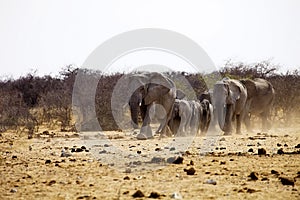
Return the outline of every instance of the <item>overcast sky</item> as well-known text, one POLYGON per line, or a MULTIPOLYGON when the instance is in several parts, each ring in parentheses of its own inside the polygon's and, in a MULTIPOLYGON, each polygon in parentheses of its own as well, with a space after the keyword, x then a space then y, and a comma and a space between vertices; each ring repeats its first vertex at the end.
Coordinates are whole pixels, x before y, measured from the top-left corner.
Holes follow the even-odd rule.
MULTIPOLYGON (((286 69, 300 69, 300 1, 296 0, 209 0, 205 1, 197 0, 178 1, 172 0, 111 0, 107 1, 75 0, 0 0, 0 76, 11 76, 18 77, 36 69, 40 75, 47 74, 56 74, 63 67, 69 64, 73 64, 80 67, 92 51, 103 42, 115 35, 131 30, 141 28, 160 28, 172 30, 185 35, 196 42, 203 48, 218 67, 222 66, 228 59, 250 63, 270 59, 273 63, 282 65, 286 69)), ((141 56, 133 57, 118 61, 117 65, 128 66, 139 64, 133 59, 141 56)))

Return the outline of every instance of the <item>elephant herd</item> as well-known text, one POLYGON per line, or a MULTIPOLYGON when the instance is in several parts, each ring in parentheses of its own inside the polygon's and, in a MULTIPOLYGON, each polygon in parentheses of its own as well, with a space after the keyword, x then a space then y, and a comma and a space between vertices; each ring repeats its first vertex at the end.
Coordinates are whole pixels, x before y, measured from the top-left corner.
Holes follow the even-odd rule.
POLYGON ((272 106, 275 94, 273 86, 266 79, 257 78, 252 80, 248 79, 237 80, 226 78, 216 82, 212 91, 203 93, 195 100, 187 100, 184 93, 176 88, 175 83, 169 78, 160 73, 154 72, 144 73, 130 75, 129 87, 132 88, 133 92, 129 100, 129 105, 131 113, 132 124, 134 128, 138 128, 138 117, 140 116, 142 120, 142 125, 139 133, 136 139, 145 139, 154 138, 150 124, 154 118, 159 122, 159 127, 156 132, 163 136, 170 136, 174 135, 179 136, 193 136, 199 133, 205 134, 211 126, 213 130, 217 124, 225 135, 230 135, 234 126, 237 134, 241 134, 241 124, 244 123, 248 131, 251 131, 252 127, 250 123, 250 119, 251 115, 261 116, 262 122, 262 129, 265 130, 269 128, 270 124, 268 120, 272 106))

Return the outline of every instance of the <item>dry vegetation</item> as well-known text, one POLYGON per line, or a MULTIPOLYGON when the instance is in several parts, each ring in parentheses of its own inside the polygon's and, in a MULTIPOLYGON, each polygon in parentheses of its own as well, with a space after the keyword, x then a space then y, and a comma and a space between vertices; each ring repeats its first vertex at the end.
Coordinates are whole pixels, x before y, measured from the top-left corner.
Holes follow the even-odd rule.
MULTIPOLYGON (((0 130, 15 129, 25 128, 31 133, 37 130, 42 125, 50 128, 59 127, 62 131, 75 130, 74 121, 72 121, 72 96, 73 84, 75 80, 78 69, 75 69, 68 65, 65 69, 60 72, 60 76, 56 77, 47 76, 41 77, 30 74, 15 80, 4 80, 0 81, 0 130)), ((292 123, 293 119, 297 116, 300 111, 299 107, 300 103, 300 72, 296 70, 292 72, 287 72, 283 74, 276 72, 277 67, 268 62, 263 62, 250 65, 228 62, 225 66, 219 73, 223 76, 227 76, 233 78, 257 78, 255 77, 265 78, 271 82, 275 88, 276 94, 273 113, 273 118, 284 124, 292 123)), ((96 110, 99 122, 103 130, 119 130, 113 118, 111 108, 111 97, 115 84, 123 74, 104 75, 99 72, 86 71, 92 81, 99 81, 96 94, 96 110)), ((204 80, 208 81, 207 77, 213 77, 217 72, 203 76, 199 74, 173 73, 169 75, 176 81, 176 75, 183 75, 188 81, 197 95, 208 89, 204 80)), ((81 130, 93 130, 87 119, 80 122, 81 130)), ((185 88, 183 84, 176 82, 178 88, 185 88)), ((90 83, 85 83, 88 88, 90 83)), ((84 96, 84 91, 82 91, 82 96, 84 96)), ((80 111, 84 113, 89 111, 80 111)))

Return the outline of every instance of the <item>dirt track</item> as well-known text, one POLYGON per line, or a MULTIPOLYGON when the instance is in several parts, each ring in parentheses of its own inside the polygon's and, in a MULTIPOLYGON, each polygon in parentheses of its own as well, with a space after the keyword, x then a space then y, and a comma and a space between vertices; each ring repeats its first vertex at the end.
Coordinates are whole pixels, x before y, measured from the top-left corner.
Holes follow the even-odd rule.
POLYGON ((88 144, 89 137, 82 137, 74 133, 60 133, 56 132, 51 137, 51 133, 38 134, 32 139, 27 139, 27 135, 20 136, 15 133, 7 132, 0 135, 0 148, 1 152, 0 163, 0 199, 133 199, 133 194, 139 189, 145 196, 146 200, 153 191, 152 197, 158 197, 162 199, 170 199, 175 192, 184 199, 300 199, 300 147, 300 131, 300 127, 285 129, 279 129, 260 134, 255 133, 238 136, 232 136, 196 137, 188 149, 183 150, 179 147, 173 148, 174 143, 185 140, 181 138, 165 138, 160 140, 156 138, 144 141, 139 141, 135 139, 131 132, 104 132, 111 139, 104 141, 102 137, 96 138, 98 142, 102 140, 99 144, 88 144), (183 156, 183 164, 169 164, 170 158, 183 156), (115 146, 127 153, 119 157, 113 149, 115 146), (188 175, 184 170, 192 167, 196 170, 194 175, 188 175), (258 149, 266 149, 266 156, 263 150, 259 150, 262 155, 258 155, 258 149), (288 178, 292 182, 289 182, 281 178, 288 178), (213 142, 206 142, 212 138, 213 142), (255 172, 250 176, 251 172, 255 172))

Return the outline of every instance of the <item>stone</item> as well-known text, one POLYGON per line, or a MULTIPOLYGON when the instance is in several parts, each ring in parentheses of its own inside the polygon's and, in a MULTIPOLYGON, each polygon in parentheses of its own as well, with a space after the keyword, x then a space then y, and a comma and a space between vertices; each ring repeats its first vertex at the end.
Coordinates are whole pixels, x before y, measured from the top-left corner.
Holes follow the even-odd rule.
POLYGON ((192 167, 188 169, 184 169, 184 170, 187 174, 188 175, 194 175, 196 171, 196 170, 192 167))
POLYGON ((142 191, 138 190, 132 195, 132 197, 137 198, 144 197, 145 196, 142 191))

